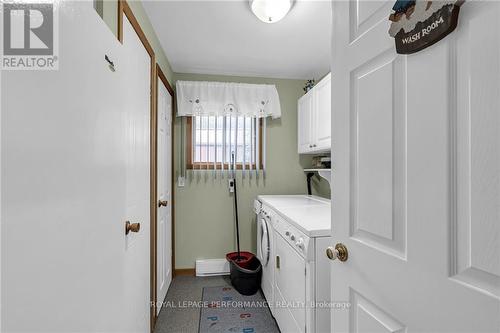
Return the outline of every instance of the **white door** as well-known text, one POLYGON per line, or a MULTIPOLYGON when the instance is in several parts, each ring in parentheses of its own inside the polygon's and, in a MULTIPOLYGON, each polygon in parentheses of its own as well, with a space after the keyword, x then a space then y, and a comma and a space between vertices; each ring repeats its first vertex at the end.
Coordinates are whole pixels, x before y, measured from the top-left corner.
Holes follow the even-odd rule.
MULTIPOLYGON (((129 297, 128 291, 149 288, 149 277, 138 275, 149 271, 149 255, 145 260, 147 267, 133 270, 125 267, 129 253, 125 245, 126 158, 130 138, 127 127, 127 114, 123 91, 127 76, 126 51, 95 11, 91 2, 83 1, 55 2, 59 12, 59 69, 55 71, 2 71, 1 91, 1 167, 2 171, 1 222, 2 263, 1 278, 2 332, 123 332, 134 331, 135 312, 130 308, 130 304, 148 307, 148 303, 140 303, 129 297), (114 62, 116 71, 112 72, 104 58, 105 54, 114 62)), ((141 230, 141 235, 149 235, 147 231, 141 230)), ((149 289, 144 293, 149 299, 149 289)))
MULTIPOLYGON (((259 248, 257 249, 258 257, 262 264, 262 277, 261 288, 267 301, 272 304, 274 303, 274 268, 275 270, 274 262, 274 237, 270 218, 264 216, 264 212, 260 214, 257 219, 258 223, 258 238, 259 236, 258 244, 259 248)), ((271 311, 275 311, 272 308, 271 311)))
POLYGON ((309 92, 298 100, 298 153, 304 153, 310 151, 312 148, 312 123, 313 101, 313 92, 309 92))
MULTIPOLYGON (((158 115, 157 134, 158 138, 157 157, 157 196, 158 200, 157 219, 157 301, 162 303, 165 297, 172 278, 172 221, 171 190, 172 180, 171 176, 172 166, 172 153, 171 146, 172 140, 171 133, 172 111, 172 97, 162 82, 158 79, 158 91, 157 95, 158 101, 158 115)), ((157 306, 157 312, 161 311, 161 306, 157 306)))
POLYGON ((262 259, 262 264, 264 267, 268 266, 270 258, 271 241, 270 240, 270 227, 268 221, 264 218, 263 218, 259 221, 261 221, 262 235, 261 240, 260 249, 262 256, 261 261, 262 259))
POLYGON ((330 149, 331 145, 331 74, 329 74, 313 88, 314 99, 313 128, 313 146, 314 150, 330 149))
POLYGON ((124 218, 132 223, 140 223, 140 229, 138 233, 132 232, 124 236, 125 256, 125 266, 123 271, 125 282, 124 295, 126 303, 126 315, 124 319, 127 324, 127 331, 136 332, 145 332, 149 331, 150 311, 150 180, 150 69, 151 64, 150 57, 128 19, 124 16, 123 23, 123 48, 126 56, 118 68, 125 73, 124 79, 125 83, 122 97, 125 102, 123 112, 126 120, 126 139, 123 143, 126 154, 126 210, 124 218))
POLYGON ((452 34, 429 48, 410 56, 395 55, 394 40, 388 36, 389 22, 387 18, 394 2, 334 1, 333 18, 332 111, 333 182, 332 201, 332 245, 343 242, 348 250, 348 261, 331 261, 332 301, 351 303, 349 310, 332 310, 332 332, 339 332, 498 332, 500 328, 500 209, 500 96, 500 2, 466 1, 461 9, 458 29, 452 34))

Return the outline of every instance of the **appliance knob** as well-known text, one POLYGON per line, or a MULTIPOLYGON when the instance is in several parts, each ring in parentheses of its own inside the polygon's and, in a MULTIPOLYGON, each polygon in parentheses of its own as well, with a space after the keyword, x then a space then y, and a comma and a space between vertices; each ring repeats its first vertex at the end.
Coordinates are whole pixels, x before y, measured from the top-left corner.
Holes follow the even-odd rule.
POLYGON ((291 240, 294 241, 296 240, 294 239, 296 239, 294 235, 292 234, 290 237, 291 240))
POLYGON ((300 239, 296 242, 296 246, 301 249, 303 250, 304 248, 304 243, 303 238, 298 238, 300 239))

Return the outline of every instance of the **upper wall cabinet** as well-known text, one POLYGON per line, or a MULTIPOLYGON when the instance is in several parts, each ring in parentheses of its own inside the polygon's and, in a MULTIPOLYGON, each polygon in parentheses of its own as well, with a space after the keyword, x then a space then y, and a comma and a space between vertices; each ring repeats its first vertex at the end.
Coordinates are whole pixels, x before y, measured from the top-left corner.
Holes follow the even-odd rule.
POLYGON ((298 150, 299 154, 311 154, 325 152, 329 152, 331 147, 331 74, 329 74, 324 78, 298 101, 298 150))
POLYGON ((298 153, 305 153, 311 151, 313 146, 312 133, 313 104, 313 94, 310 90, 306 95, 302 96, 298 101, 298 153))

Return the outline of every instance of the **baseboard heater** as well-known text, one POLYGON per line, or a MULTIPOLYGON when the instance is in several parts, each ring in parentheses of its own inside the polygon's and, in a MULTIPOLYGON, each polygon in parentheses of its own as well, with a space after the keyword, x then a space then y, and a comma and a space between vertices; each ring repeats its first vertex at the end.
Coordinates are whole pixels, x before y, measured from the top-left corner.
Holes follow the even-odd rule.
POLYGON ((229 262, 225 259, 208 259, 196 260, 196 276, 211 276, 224 275, 228 275, 230 271, 229 262))

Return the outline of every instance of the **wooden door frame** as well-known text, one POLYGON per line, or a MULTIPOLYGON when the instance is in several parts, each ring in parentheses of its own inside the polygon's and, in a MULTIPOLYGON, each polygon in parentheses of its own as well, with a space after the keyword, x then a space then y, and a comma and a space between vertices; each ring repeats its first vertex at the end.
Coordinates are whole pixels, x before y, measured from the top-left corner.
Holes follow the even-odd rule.
MULTIPOLYGON (((172 97, 171 102, 172 103, 171 108, 171 156, 172 154, 171 163, 171 196, 169 204, 171 207, 171 273, 172 278, 174 277, 175 257, 175 223, 174 186, 175 182, 174 177, 174 142, 174 138, 175 96, 174 91, 160 67, 159 64, 156 64, 156 92, 158 88, 159 81, 161 81, 168 91, 172 97)), ((156 281, 157 267, 157 261, 155 255, 155 264, 154 269, 155 279, 156 281)), ((156 293, 157 289, 157 286, 155 286, 155 298, 154 302, 157 303, 157 297, 156 293)), ((158 96, 156 96, 156 105, 155 107, 158 111, 158 96)), ((155 226, 155 230, 157 230, 157 226, 155 226)), ((155 235, 155 243, 156 239, 157 235, 155 235)), ((155 254, 157 249, 155 246, 155 254)), ((154 222, 157 224, 157 221, 154 222)), ((155 314, 156 317, 156 311, 155 314)))
MULTIPOLYGON (((154 331, 157 317, 156 313, 157 305, 156 274, 157 244, 156 240, 157 232, 156 227, 157 221, 156 217, 157 211, 157 74, 156 72, 159 67, 156 63, 155 53, 145 34, 136 18, 126 0, 118 0, 118 4, 117 13, 118 17, 117 21, 118 27, 118 40, 123 44, 123 19, 124 15, 128 19, 150 57, 150 332, 154 331)), ((172 142, 173 140, 173 132, 172 134, 172 142)))

